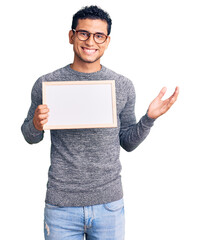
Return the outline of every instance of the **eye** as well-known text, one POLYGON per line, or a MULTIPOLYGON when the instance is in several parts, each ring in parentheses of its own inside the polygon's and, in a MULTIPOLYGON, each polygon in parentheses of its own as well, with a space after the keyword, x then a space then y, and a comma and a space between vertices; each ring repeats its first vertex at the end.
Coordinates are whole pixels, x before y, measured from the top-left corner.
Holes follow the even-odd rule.
POLYGON ((88 37, 88 33, 86 32, 79 32, 80 36, 84 37, 88 37))
POLYGON ((103 34, 96 34, 95 36, 96 38, 101 39, 105 37, 103 34))

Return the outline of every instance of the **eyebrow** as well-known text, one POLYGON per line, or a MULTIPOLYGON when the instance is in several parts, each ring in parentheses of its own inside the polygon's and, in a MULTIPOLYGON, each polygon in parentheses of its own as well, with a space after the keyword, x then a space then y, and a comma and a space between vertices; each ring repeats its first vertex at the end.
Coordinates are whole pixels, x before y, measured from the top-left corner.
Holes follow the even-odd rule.
MULTIPOLYGON (((101 32, 96 32, 93 34, 98 34, 107 35, 105 33, 101 32)), ((90 33, 89 31, 81 29, 78 29, 78 31, 80 31, 90 33)))

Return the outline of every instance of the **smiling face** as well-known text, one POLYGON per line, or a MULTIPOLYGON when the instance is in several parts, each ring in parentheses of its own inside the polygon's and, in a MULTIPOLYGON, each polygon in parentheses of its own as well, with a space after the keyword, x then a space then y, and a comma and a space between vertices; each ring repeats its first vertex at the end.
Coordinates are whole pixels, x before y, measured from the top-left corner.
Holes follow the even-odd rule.
MULTIPOLYGON (((100 58, 103 56, 104 52, 108 46, 110 40, 109 36, 104 43, 100 44, 98 44, 94 41, 93 34, 91 34, 88 40, 84 41, 79 40, 77 36, 77 33, 75 33, 71 30, 69 33, 69 40, 72 45, 73 43, 74 57, 74 61, 73 65, 77 70, 79 65, 82 69, 85 66, 88 70, 88 68, 95 70, 100 68, 100 58)), ((82 30, 92 33, 102 33, 106 35, 107 35, 107 22, 99 19, 78 19, 78 24, 75 30, 77 31, 82 30)))

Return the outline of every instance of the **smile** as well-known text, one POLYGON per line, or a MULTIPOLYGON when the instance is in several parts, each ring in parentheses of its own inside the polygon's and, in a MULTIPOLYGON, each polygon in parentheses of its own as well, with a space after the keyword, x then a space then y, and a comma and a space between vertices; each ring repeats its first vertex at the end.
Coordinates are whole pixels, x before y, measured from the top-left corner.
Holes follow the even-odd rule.
POLYGON ((89 55, 90 55, 94 54, 97 50, 98 49, 93 49, 82 47, 82 48, 84 52, 85 53, 89 55))

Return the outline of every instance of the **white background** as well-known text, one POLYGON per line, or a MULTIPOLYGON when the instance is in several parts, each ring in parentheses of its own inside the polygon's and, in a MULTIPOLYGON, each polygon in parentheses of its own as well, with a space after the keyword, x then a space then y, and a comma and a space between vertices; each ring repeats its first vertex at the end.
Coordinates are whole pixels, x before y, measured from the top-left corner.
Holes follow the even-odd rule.
POLYGON ((180 95, 177 102, 168 113, 157 120, 148 137, 136 150, 130 153, 121 150, 122 174, 126 216, 126 240, 145 240, 149 239, 158 240, 200 240, 200 191, 199 116, 200 46, 200 12, 199 1, 191 0, 174 0, 112 1, 102 0, 96 1, 38 0, 30 1, 20 0, 16 1, 12 0, 1 3, 0 9, 1 39, 0 49, 1 67, 1 92, 0 96, 1 110, 1 128, 0 193, 1 239, 39 240, 43 238, 43 212, 50 152, 50 140, 48 130, 44 139, 40 144, 30 145, 25 142, 21 133, 20 128, 30 105, 30 97, 31 89, 35 81, 42 75, 69 64, 73 61, 73 52, 72 47, 68 42, 68 32, 71 26, 72 15, 82 7, 86 5, 97 4, 110 13, 113 21, 110 45, 102 59, 102 64, 111 69, 126 76, 132 80, 135 86, 137 95, 136 108, 136 115, 138 120, 145 114, 149 104, 164 85, 168 88, 167 96, 171 95, 176 85, 180 86, 180 95))

